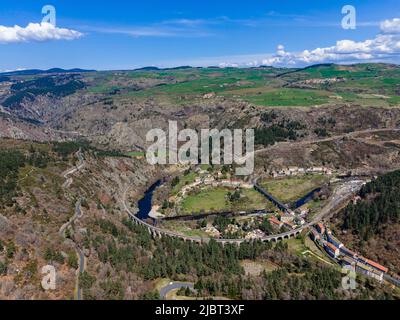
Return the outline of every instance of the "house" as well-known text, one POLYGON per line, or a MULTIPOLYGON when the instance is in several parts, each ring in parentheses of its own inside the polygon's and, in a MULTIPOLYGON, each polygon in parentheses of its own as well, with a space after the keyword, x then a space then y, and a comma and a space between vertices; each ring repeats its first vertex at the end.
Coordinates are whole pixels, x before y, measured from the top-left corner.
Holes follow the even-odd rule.
POLYGON ((340 252, 344 255, 348 256, 349 257, 357 258, 357 254, 349 249, 343 246, 340 248, 340 252))
POLYGON ((370 266, 359 261, 356 264, 356 271, 362 273, 379 281, 383 281, 383 277, 384 273, 377 270, 371 267, 370 266))
POLYGON ((303 217, 309 214, 310 210, 304 206, 302 207, 301 207, 297 209, 299 213, 299 215, 303 217))
POLYGON ((316 226, 317 231, 321 234, 324 234, 325 232, 325 227, 322 223, 318 223, 316 226))
POLYGON ((387 273, 389 271, 388 268, 385 267, 375 262, 364 257, 360 256, 359 259, 359 261, 371 267, 380 272, 387 273))
POLYGON ((248 233, 247 234, 245 237, 246 240, 258 239, 262 239, 265 235, 261 230, 257 229, 258 230, 254 230, 248 233))
POLYGON ((286 214, 281 216, 281 220, 283 223, 290 222, 294 221, 295 216, 286 214))
POLYGON ((279 220, 274 217, 272 217, 268 219, 270 223, 278 227, 279 228, 281 228, 283 226, 283 222, 279 220))
POLYGON ((336 238, 331 234, 328 233, 327 238, 328 242, 334 245, 335 247, 340 248, 344 246, 343 243, 342 243, 336 238))
POLYGON ((338 248, 332 244, 328 242, 325 242, 324 245, 324 247, 328 254, 334 258, 336 258, 338 257, 340 253, 339 248, 338 248))
POLYGON ((342 265, 347 265, 354 266, 354 268, 357 262, 356 260, 350 257, 344 256, 341 260, 342 265))
POLYGON ((311 229, 311 233, 310 235, 312 240, 317 241, 321 239, 321 237, 319 233, 313 228, 311 229))
POLYGON ((216 238, 220 238, 221 235, 219 231, 214 226, 210 225, 211 226, 207 226, 204 231, 210 236, 216 238))
POLYGON ((211 99, 215 97, 216 95, 216 93, 214 92, 210 92, 212 93, 208 93, 204 95, 203 94, 203 99, 211 99))
POLYGON ((296 225, 291 222, 288 221, 283 223, 288 227, 292 229, 296 229, 296 225))

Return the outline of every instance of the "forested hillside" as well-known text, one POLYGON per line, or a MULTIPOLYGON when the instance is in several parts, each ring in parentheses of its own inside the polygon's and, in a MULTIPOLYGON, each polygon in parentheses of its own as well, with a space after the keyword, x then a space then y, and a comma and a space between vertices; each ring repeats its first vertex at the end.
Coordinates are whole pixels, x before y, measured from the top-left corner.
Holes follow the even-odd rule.
POLYGON ((400 220, 400 171, 395 171, 379 177, 375 180, 365 185, 358 195, 363 199, 356 204, 349 204, 344 213, 344 220, 342 228, 350 230, 356 233, 362 238, 366 240, 378 232, 383 225, 398 223, 400 220))
POLYGON ((126 275, 130 275, 128 279, 139 279, 135 281, 130 280, 132 290, 137 289, 133 298, 157 298, 158 294, 150 284, 162 278, 174 280, 194 282, 197 293, 192 292, 191 296, 206 297, 227 297, 233 299, 345 299, 349 298, 360 299, 390 299, 394 297, 391 290, 365 279, 359 279, 360 288, 352 293, 342 289, 340 270, 294 255, 285 243, 262 243, 258 241, 243 243, 239 246, 231 245, 222 245, 214 241, 201 245, 180 240, 167 238, 153 239, 145 228, 123 218, 122 221, 97 220, 91 228, 92 232, 84 240, 84 248, 99 258, 98 263, 91 259, 91 266, 81 278, 86 299, 115 298, 121 299, 133 297, 126 295, 126 275), (262 262, 269 261, 278 266, 277 270, 256 275, 246 275, 240 261, 249 260, 262 262), (100 275, 111 267, 113 272, 106 282, 100 275))

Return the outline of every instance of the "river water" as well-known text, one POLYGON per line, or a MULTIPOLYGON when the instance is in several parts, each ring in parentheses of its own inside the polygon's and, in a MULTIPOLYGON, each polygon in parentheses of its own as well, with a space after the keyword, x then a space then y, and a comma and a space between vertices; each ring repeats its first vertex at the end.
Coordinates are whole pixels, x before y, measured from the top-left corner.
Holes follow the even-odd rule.
POLYGON ((162 184, 162 180, 159 180, 149 187, 149 188, 145 193, 143 198, 138 202, 138 208, 139 210, 137 214, 137 217, 142 220, 146 220, 149 219, 149 213, 151 212, 152 206, 152 202, 154 191, 162 184))
POLYGON ((302 206, 313 199, 315 194, 321 191, 321 188, 317 188, 310 192, 306 195, 298 200, 294 202, 294 209, 296 209, 302 206))

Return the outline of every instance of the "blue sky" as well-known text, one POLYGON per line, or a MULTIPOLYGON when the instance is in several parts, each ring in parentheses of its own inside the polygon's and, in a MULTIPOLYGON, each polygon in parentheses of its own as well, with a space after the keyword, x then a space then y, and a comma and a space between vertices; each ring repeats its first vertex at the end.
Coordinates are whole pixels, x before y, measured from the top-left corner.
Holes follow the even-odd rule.
POLYGON ((291 66, 304 65, 330 61, 346 63, 368 61, 400 62, 400 19, 400 4, 398 0, 321 0, 299 1, 285 0, 241 1, 209 0, 195 1, 118 1, 53 1, 49 2, 2 0, 0 4, 0 71, 24 68, 78 67, 102 70, 115 69, 129 69, 150 65, 165 67, 184 65, 219 65, 248 66, 260 64, 291 66), (342 7, 349 4, 357 9, 357 30, 346 30, 341 27, 342 7), (41 8, 48 3, 56 7, 57 29, 40 25, 42 18, 41 8), (385 28, 380 24, 386 20, 385 28), (28 27, 29 23, 37 25, 28 27))

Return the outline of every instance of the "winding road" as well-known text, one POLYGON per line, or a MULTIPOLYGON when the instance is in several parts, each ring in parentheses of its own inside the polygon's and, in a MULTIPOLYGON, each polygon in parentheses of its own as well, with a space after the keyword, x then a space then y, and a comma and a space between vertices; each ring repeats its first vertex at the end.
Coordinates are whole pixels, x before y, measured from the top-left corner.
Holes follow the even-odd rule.
MULTIPOLYGON (((85 257, 81 249, 75 243, 75 250, 78 257, 78 266, 75 286, 76 298, 78 300, 82 300, 82 290, 79 284, 79 276, 84 272, 85 268, 85 257)), ((80 148, 75 154, 79 161, 78 165, 64 172, 63 176, 66 180, 62 187, 66 189, 70 187, 73 181, 72 177, 68 177, 82 169, 85 165, 84 157, 80 148)), ((72 218, 60 228, 59 233, 62 237, 66 238, 65 233, 68 227, 69 227, 78 219, 82 216, 82 212, 81 205, 83 199, 81 198, 76 202, 75 207, 75 212, 72 218)))
POLYGON ((169 284, 162 288, 161 288, 160 292, 160 296, 162 299, 166 299, 167 294, 172 291, 178 289, 184 288, 188 288, 194 290, 194 286, 192 283, 182 282, 170 282, 169 284))
POLYGON ((382 128, 380 129, 370 129, 355 131, 341 135, 337 135, 325 138, 309 140, 304 140, 296 142, 296 141, 285 142, 281 142, 277 144, 254 151, 256 155, 273 149, 280 148, 284 146, 288 146, 292 147, 293 145, 298 146, 303 146, 311 144, 326 142, 333 141, 338 139, 347 138, 354 138, 360 134, 370 133, 389 132, 391 131, 400 132, 400 128, 382 128))

